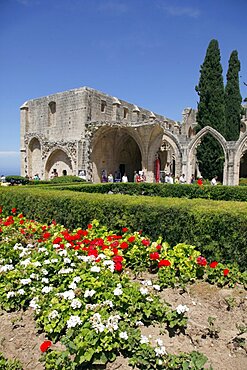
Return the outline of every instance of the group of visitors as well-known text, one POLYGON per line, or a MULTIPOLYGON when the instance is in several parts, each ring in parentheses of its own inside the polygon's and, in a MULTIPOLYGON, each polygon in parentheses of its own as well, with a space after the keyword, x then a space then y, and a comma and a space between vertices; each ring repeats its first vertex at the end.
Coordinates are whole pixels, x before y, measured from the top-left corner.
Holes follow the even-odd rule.
MULTIPOLYGON (((165 173, 161 179, 161 182, 165 183, 174 184, 184 184, 188 183, 191 184, 195 184, 195 183, 200 186, 203 186, 203 177, 201 176, 198 177, 196 181, 196 179, 194 174, 192 174, 192 175, 189 182, 187 182, 185 175, 186 174, 181 174, 180 178, 178 175, 174 180, 172 174, 166 173, 166 175, 165 173)), ((218 177, 216 176, 214 176, 212 180, 210 182, 211 185, 214 186, 218 184, 218 177)))

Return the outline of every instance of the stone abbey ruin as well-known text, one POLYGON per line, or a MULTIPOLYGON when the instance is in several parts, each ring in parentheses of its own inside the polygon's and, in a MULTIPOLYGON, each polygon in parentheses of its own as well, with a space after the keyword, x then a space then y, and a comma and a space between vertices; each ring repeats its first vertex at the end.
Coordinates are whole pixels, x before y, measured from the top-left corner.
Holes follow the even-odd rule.
POLYGON ((179 177, 183 172, 188 182, 192 174, 198 175, 198 166, 196 156, 196 149, 204 135, 212 135, 219 143, 224 151, 224 160, 223 185, 239 185, 239 177, 247 177, 247 115, 242 117, 240 135, 238 141, 226 141, 218 131, 208 126, 196 133, 196 111, 190 108, 183 109, 181 124, 175 121, 117 98, 87 87, 83 87, 27 101, 20 107, 21 115, 21 175, 32 177, 37 174, 43 179, 48 179, 52 171, 56 170, 59 176, 66 175, 78 175, 83 173, 88 181, 101 182, 102 172, 127 174, 129 181, 133 181, 134 171, 144 171, 147 182, 155 182, 157 169, 154 162, 159 158, 159 170, 161 174, 168 172, 179 177))

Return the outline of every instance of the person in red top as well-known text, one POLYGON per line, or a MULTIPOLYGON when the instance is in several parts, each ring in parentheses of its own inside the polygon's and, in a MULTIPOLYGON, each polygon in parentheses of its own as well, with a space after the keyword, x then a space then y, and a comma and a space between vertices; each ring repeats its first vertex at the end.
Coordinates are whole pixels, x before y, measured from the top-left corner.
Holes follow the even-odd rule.
POLYGON ((203 186, 203 178, 201 177, 199 177, 197 181, 197 183, 199 186, 203 186))

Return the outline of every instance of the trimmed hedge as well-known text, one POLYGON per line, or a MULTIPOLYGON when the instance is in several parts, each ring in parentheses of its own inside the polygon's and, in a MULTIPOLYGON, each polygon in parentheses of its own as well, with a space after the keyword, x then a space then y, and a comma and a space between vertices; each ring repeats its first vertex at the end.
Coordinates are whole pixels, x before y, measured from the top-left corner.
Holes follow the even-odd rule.
POLYGON ((247 187, 231 186, 219 186, 221 185, 214 186, 208 185, 201 187, 197 185, 179 184, 174 185, 170 184, 137 183, 105 183, 103 184, 88 184, 70 185, 62 186, 56 189, 63 190, 67 190, 79 192, 96 193, 100 193, 104 194, 109 193, 117 194, 140 195, 153 196, 186 198, 191 199, 196 198, 200 198, 216 200, 233 201, 247 201, 247 187))
POLYGON ((237 262, 243 271, 247 265, 247 250, 246 246, 247 234, 247 203, 223 202, 198 199, 191 200, 172 198, 132 197, 125 195, 113 195, 89 194, 65 191, 61 192, 51 189, 13 187, 0 189, 0 205, 9 212, 15 207, 18 212, 22 212, 29 218, 44 222, 55 220, 69 228, 84 227, 94 219, 98 219, 101 224, 117 231, 126 226, 133 230, 141 230, 153 240, 160 236, 171 245, 175 245, 181 242, 185 242, 197 246, 205 256, 211 260, 220 260, 224 262, 237 262))

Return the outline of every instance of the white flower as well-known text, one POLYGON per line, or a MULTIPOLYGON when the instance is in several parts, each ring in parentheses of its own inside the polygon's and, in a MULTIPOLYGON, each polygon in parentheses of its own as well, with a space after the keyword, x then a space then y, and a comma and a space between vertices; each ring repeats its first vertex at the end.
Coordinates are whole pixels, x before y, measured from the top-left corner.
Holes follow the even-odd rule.
POLYGON ((5 265, 0 267, 0 272, 6 272, 14 269, 14 266, 11 264, 7 264, 5 265))
POLYGON ((81 281, 81 280, 80 276, 77 276, 73 278, 73 282, 77 283, 81 281))
POLYGON ((79 316, 75 315, 77 316, 71 316, 69 320, 67 322, 67 326, 68 328, 75 327, 77 325, 81 325, 82 323, 82 322, 79 316))
POLYGON ((25 248, 19 243, 16 243, 14 247, 12 248, 15 250, 19 250, 17 249, 21 250, 25 248))
POLYGON ((70 291, 66 291, 62 293, 60 293, 60 297, 61 296, 65 299, 69 300, 73 300, 75 298, 75 294, 73 290, 68 290, 70 291))
POLYGON ((71 306, 73 309, 80 308, 82 305, 81 301, 78 299, 73 299, 71 303, 71 306))
POLYGON ((90 271, 93 272, 100 272, 100 267, 96 266, 92 266, 94 267, 91 267, 90 271))
POLYGON ((24 289, 20 289, 16 292, 19 293, 20 295, 24 295, 25 293, 24 289))
POLYGON ((141 287, 140 290, 141 294, 143 295, 147 295, 149 292, 147 288, 145 288, 141 287))
POLYGON ((53 310, 48 316, 48 319, 51 320, 52 320, 59 316, 59 314, 57 310, 53 310))
POLYGON ((39 249, 38 247, 38 252, 42 252, 42 253, 46 251, 46 248, 44 247, 40 247, 39 249))
POLYGON ((38 298, 39 297, 34 297, 30 302, 29 306, 35 310, 39 309, 41 307, 37 304, 38 298))
POLYGON ((53 289, 53 287, 46 286, 42 288, 41 292, 46 294, 47 293, 51 292, 53 289))
POLYGON ((42 269, 41 272, 43 275, 47 275, 48 273, 49 272, 45 269, 42 269))
POLYGON ((176 310, 178 314, 182 314, 189 311, 189 308, 185 305, 181 305, 181 304, 177 306, 176 310))
POLYGON ((147 337, 143 335, 141 335, 140 343, 143 344, 148 344, 149 342, 149 341, 148 337, 147 337))
POLYGON ((63 268, 57 272, 59 273, 57 274, 68 274, 73 272, 73 269, 71 268, 66 268, 68 269, 63 268))
POLYGON ((84 262, 88 262, 92 260, 88 257, 90 256, 84 256, 78 255, 77 257, 78 259, 83 261, 84 262))
POLYGON ((96 291, 92 289, 93 290, 86 289, 86 290, 84 294, 84 298, 91 297, 96 293, 96 291))
POLYGON ((128 335, 126 331, 122 332, 120 332, 119 337, 122 339, 127 340, 128 339, 128 335))
POLYGON ((35 279, 38 280, 38 275, 34 273, 33 272, 30 276, 31 279, 35 279))
MULTIPOLYGON (((61 250, 59 250, 58 253, 60 256, 67 256, 67 250, 65 249, 61 250)), ((69 244, 69 246, 70 246, 70 245, 69 244)))
POLYGON ((41 267, 42 266, 40 262, 38 261, 37 261, 33 263, 33 266, 36 267, 41 267))
POLYGON ((66 264, 70 264, 71 263, 71 259, 67 257, 65 258, 64 259, 64 263, 66 264))
POLYGON ((117 287, 116 289, 115 287, 115 290, 113 292, 114 295, 117 296, 122 295, 123 291, 122 289, 117 287))
POLYGON ((156 354, 157 357, 162 356, 166 354, 166 350, 164 346, 160 346, 162 347, 158 347, 154 348, 154 350, 156 354))
POLYGON ((145 280, 141 282, 144 286, 152 286, 152 281, 150 280, 145 280))
POLYGON ((149 297, 147 297, 146 300, 150 302, 153 302, 153 298, 149 297))
POLYGON ((52 260, 51 258, 51 263, 55 263, 59 261, 58 260, 57 258, 53 258, 52 260))
POLYGON ((7 293, 7 299, 11 298, 15 296, 15 292, 11 291, 7 293))
POLYGON ((156 342, 158 346, 163 346, 163 340, 159 338, 154 342, 156 342))
POLYGON ((44 264, 48 265, 52 263, 51 262, 48 258, 48 260, 46 260, 45 259, 44 264))
POLYGON ((144 326, 144 323, 141 321, 136 321, 136 326, 144 326))
POLYGON ((153 288, 158 291, 160 291, 160 285, 153 285, 153 288))
POLYGON ((73 283, 70 283, 68 287, 71 289, 74 289, 72 290, 76 289, 77 286, 75 282, 71 282, 73 283))
POLYGON ((30 251, 23 249, 24 250, 20 253, 19 257, 20 255, 20 259, 21 258, 27 255, 31 254, 31 251, 30 251))
POLYGON ((20 262, 20 265, 24 265, 22 266, 27 267, 31 262, 30 263, 30 258, 26 259, 20 262))
POLYGON ((115 264, 114 261, 110 260, 105 260, 104 262, 103 260, 103 264, 105 267, 106 265, 108 269, 113 273, 115 268, 115 264))
POLYGON ((103 305, 106 305, 112 308, 113 306, 113 302, 111 300, 107 300, 103 302, 103 305))
POLYGON ((98 256, 98 258, 103 259, 107 258, 106 257, 106 255, 102 253, 101 252, 98 256))
POLYGON ((49 279, 44 277, 41 279, 41 283, 42 282, 46 284, 50 283, 49 282, 49 279))
POLYGON ((25 279, 20 279, 20 283, 23 285, 27 285, 31 283, 31 279, 29 278, 25 279))
POLYGON ((104 331, 105 327, 101 321, 101 315, 99 313, 95 313, 90 319, 91 323, 92 321, 92 326, 94 330, 98 333, 100 333, 104 331))
POLYGON ((118 328, 118 321, 122 318, 118 315, 113 315, 109 317, 106 324, 106 328, 111 332, 114 330, 115 332, 118 328))

